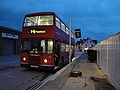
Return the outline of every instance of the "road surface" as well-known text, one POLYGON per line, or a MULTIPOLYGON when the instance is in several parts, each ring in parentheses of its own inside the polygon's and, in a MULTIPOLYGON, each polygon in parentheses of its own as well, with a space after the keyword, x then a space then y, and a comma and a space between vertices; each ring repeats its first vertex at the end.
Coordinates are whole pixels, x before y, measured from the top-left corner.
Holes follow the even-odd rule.
POLYGON ((9 59, 5 59, 2 56, 2 58, 0 58, 1 59, 2 59, 3 58, 5 60, 1 60, 0 60, 1 61, 0 64, 0 90, 24 90, 28 89, 26 90, 34 89, 35 87, 40 85, 44 79, 53 74, 49 72, 45 72, 38 70, 34 70, 21 68, 19 64, 19 55, 18 57, 14 56, 16 57, 11 56, 13 57, 9 57, 9 59))

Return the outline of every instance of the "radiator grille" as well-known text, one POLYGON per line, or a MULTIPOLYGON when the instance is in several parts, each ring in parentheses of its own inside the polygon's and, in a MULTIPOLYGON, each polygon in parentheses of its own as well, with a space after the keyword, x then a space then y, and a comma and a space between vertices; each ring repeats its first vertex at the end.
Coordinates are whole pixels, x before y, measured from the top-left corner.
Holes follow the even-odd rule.
POLYGON ((29 56, 29 64, 36 64, 34 65, 40 64, 41 58, 40 56, 29 56))

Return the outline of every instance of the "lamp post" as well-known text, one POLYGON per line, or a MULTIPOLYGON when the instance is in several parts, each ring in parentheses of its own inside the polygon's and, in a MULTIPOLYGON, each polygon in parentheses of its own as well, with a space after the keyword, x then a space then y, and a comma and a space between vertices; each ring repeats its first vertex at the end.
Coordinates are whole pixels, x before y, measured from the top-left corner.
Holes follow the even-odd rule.
POLYGON ((69 54, 69 64, 71 61, 71 51, 72 53, 71 48, 71 37, 72 25, 72 17, 70 15, 70 25, 69 30, 70 28, 69 33, 69 51, 70 49, 69 54))

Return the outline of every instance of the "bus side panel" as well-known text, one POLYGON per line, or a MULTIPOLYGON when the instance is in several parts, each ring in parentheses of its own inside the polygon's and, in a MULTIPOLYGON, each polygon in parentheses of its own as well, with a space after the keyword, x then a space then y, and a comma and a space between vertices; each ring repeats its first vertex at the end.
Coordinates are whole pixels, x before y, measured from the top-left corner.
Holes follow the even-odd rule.
POLYGON ((55 40, 57 40, 61 42, 62 43, 70 44, 69 43, 69 36, 64 32, 56 27, 55 28, 55 40))
POLYGON ((69 58, 67 57, 69 57, 69 53, 67 52, 62 52, 61 55, 61 59, 64 59, 64 62, 65 64, 69 62, 69 58))

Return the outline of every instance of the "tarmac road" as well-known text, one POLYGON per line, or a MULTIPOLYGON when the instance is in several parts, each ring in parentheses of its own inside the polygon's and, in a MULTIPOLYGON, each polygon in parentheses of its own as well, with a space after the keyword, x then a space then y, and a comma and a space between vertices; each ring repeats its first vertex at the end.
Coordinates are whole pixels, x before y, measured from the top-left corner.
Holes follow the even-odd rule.
POLYGON ((45 72, 38 70, 25 69, 20 67, 19 64, 19 55, 18 57, 16 56, 13 57, 12 55, 10 58, 10 55, 8 59, 8 57, 3 57, 1 58, 0 56, 0 59, 2 59, 0 63, 0 90, 24 90, 32 88, 35 88, 36 85, 40 85, 41 82, 46 78, 51 75, 53 74, 51 73, 45 72))

